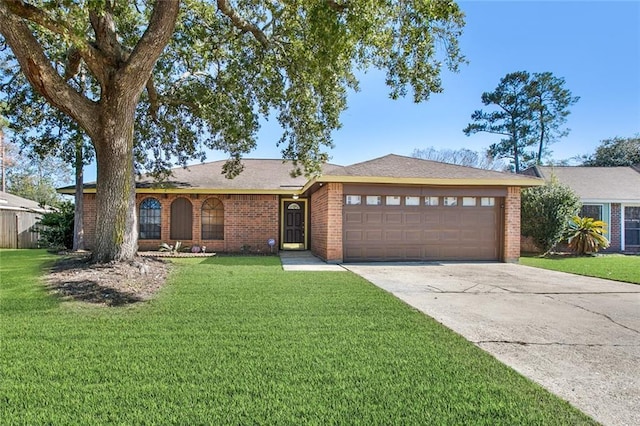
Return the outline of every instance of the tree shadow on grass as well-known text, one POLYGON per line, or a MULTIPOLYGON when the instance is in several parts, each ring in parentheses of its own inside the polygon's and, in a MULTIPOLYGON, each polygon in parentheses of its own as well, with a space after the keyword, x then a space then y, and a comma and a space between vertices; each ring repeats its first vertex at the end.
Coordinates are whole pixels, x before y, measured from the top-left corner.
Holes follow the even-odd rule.
POLYGON ((143 299, 133 294, 121 291, 108 287, 102 286, 95 282, 81 280, 79 281, 62 281, 48 287, 64 299, 68 299, 87 303, 98 304, 116 307, 144 301, 143 299))

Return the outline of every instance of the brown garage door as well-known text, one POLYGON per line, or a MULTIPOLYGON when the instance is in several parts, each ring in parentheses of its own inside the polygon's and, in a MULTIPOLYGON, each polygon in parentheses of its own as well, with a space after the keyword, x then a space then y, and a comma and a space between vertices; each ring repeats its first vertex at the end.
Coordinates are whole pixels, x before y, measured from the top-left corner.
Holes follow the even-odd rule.
POLYGON ((500 259, 501 235, 501 198, 473 196, 435 197, 414 196, 410 197, 400 196, 347 196, 344 208, 343 231, 344 257, 346 261, 433 260, 496 260, 500 259))

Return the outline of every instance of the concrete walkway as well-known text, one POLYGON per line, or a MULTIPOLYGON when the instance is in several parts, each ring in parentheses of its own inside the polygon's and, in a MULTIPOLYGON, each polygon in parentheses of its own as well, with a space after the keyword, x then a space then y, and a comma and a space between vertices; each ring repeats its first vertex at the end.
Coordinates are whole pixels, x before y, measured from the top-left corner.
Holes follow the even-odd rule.
POLYGON ((309 251, 282 251, 279 253, 283 269, 287 271, 345 271, 345 269, 339 265, 335 264, 329 264, 314 255, 309 251))
POLYGON ((511 264, 495 263, 439 263, 395 264, 348 264, 344 266, 457 332, 504 363, 561 397, 605 425, 640 425, 640 286, 511 264))

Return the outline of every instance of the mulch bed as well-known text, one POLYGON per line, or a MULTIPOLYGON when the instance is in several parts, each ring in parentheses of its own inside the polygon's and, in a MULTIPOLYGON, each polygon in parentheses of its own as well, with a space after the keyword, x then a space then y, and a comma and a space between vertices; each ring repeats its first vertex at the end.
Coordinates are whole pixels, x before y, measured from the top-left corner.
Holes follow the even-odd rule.
POLYGON ((66 300, 72 300, 107 306, 123 306, 150 300, 164 285, 169 272, 170 266, 166 261, 150 257, 137 257, 131 262, 111 262, 104 264, 91 263, 89 254, 79 254, 64 257, 55 263, 46 279, 47 285, 51 291, 66 300))

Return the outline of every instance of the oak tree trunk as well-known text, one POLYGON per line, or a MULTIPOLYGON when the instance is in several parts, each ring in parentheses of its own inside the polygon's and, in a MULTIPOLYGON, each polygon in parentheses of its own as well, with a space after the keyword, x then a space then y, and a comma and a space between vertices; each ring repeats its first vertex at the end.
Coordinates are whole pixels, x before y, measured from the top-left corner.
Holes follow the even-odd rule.
POLYGON ((135 100, 123 104, 124 96, 110 104, 103 104, 100 131, 92 140, 96 152, 97 174, 96 201, 96 236, 92 257, 95 262, 124 261, 133 259, 137 251, 137 223, 135 203, 135 180, 133 150, 133 135, 135 100))

